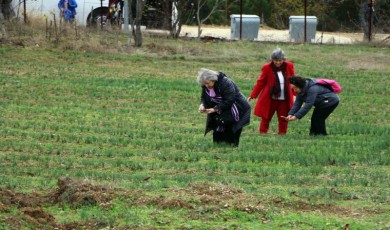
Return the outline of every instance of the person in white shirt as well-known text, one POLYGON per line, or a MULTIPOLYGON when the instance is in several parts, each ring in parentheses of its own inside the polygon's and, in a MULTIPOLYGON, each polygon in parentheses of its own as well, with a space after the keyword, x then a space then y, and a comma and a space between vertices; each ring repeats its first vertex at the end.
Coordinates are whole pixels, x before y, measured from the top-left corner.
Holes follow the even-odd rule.
POLYGON ((260 134, 267 134, 269 127, 269 125, 273 116, 276 111, 278 118, 278 134, 282 135, 287 133, 288 122, 280 116, 287 116, 289 111, 293 104, 294 96, 289 83, 288 78, 295 74, 293 62, 287 62, 283 49, 277 48, 271 53, 271 61, 262 66, 260 76, 257 80, 250 95, 246 100, 250 101, 255 98, 258 98, 254 111, 255 116, 261 117, 261 120, 259 130, 260 134))

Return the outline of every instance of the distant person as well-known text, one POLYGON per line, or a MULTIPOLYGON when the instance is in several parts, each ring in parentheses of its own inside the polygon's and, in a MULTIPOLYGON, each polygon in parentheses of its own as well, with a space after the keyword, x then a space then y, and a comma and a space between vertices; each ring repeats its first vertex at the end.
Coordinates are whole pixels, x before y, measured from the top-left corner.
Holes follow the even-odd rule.
POLYGON ((68 22, 73 22, 76 14, 77 2, 74 0, 60 0, 58 4, 58 8, 60 9, 60 15, 68 22))
POLYGON ((367 0, 367 2, 364 2, 361 7, 360 12, 360 20, 363 28, 364 34, 364 38, 363 36, 364 41, 368 41, 372 36, 374 29, 378 22, 379 21, 374 7, 375 1, 376 0, 367 0), (370 29, 370 23, 371 25, 371 32, 370 29))
POLYGON ((271 120, 275 112, 277 113, 278 121, 278 134, 282 135, 286 134, 288 126, 288 122, 280 116, 287 116, 288 112, 293 104, 294 96, 289 83, 288 78, 295 74, 293 63, 286 61, 285 53, 282 49, 278 48, 271 53, 271 61, 262 66, 260 76, 257 80, 250 95, 247 100, 250 101, 255 98, 258 98, 254 111, 255 115, 261 118, 259 130, 260 134, 267 134, 271 120))
POLYGON ((119 20, 122 15, 123 5, 124 7, 124 1, 122 0, 109 0, 109 5, 110 7, 108 13, 108 18, 111 20, 119 20))
POLYGON ((310 135, 327 135, 325 120, 334 110, 338 106, 339 102, 339 98, 332 90, 325 86, 316 83, 316 79, 309 79, 298 76, 294 76, 288 79, 291 84, 292 90, 297 94, 296 99, 292 108, 288 113, 288 117, 281 117, 287 121, 294 121, 303 118, 310 110, 313 106, 315 107, 311 117, 310 135))
POLYGON ((199 112, 207 115, 205 135, 213 129, 213 143, 225 143, 230 144, 235 147, 238 147, 241 133, 244 126, 248 125, 250 122, 250 115, 251 113, 250 106, 245 97, 240 91, 236 84, 223 73, 203 68, 198 73, 197 81, 201 86, 202 90, 201 97, 201 103, 199 107, 199 112))

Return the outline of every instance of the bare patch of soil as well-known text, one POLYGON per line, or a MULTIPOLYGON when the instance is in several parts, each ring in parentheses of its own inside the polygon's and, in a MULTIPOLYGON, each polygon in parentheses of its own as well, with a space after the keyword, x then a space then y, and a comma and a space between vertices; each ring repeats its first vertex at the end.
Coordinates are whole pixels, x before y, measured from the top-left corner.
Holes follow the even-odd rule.
MULTIPOLYGON (((306 198, 302 197, 301 196, 302 200, 294 201, 288 201, 281 197, 277 197, 272 201, 274 206, 280 208, 289 209, 295 212, 310 212, 323 213, 327 213, 338 216, 344 216, 348 217, 359 218, 364 216, 370 213, 370 211, 366 209, 363 210, 351 209, 345 207, 341 207, 330 204, 318 204, 307 201, 306 198)), ((384 210, 375 210, 379 213, 384 212, 384 210)))
MULTIPOLYGON (((201 182, 190 184, 185 188, 181 188, 169 189, 165 195, 146 195, 144 191, 134 191, 130 192, 126 190, 107 186, 95 185, 88 181, 75 180, 68 177, 58 178, 58 188, 48 192, 48 194, 40 194, 34 193, 26 194, 4 189, 0 189, 0 211, 8 214, 0 220, 17 230, 28 226, 34 229, 100 229, 108 227, 107 224, 98 220, 92 220, 62 224, 56 222, 55 216, 47 212, 44 208, 56 205, 62 205, 76 209, 83 206, 98 206, 109 209, 111 208, 113 199, 118 198, 131 198, 132 202, 128 203, 129 206, 139 206, 150 205, 164 209, 186 209, 190 210, 188 218, 194 219, 201 218, 202 214, 209 213, 217 214, 226 209, 233 209, 248 213, 257 213, 260 221, 267 223, 272 221, 265 217, 270 208, 285 209, 295 212, 315 212, 359 218, 365 215, 369 215, 370 211, 360 210, 354 210, 329 204, 316 204, 308 201, 303 197, 296 196, 301 199, 297 201, 287 200, 281 197, 278 197, 272 200, 265 200, 248 194, 242 189, 219 183, 201 182)), ((382 210, 375 210, 376 214, 384 211, 382 210)))
POLYGON ((47 224, 52 225, 56 222, 54 222, 55 218, 50 214, 46 212, 41 208, 25 207, 27 208, 23 208, 20 210, 30 221, 31 222, 35 224, 47 224))
POLYGON ((373 69, 384 70, 389 68, 388 62, 389 64, 390 62, 390 56, 382 55, 381 56, 377 55, 373 55, 369 57, 366 57, 364 60, 354 59, 348 62, 348 68, 355 70, 368 69, 373 69))
POLYGON ((111 187, 106 186, 94 185, 89 182, 77 181, 67 177, 58 179, 58 189, 52 193, 48 195, 50 201, 56 204, 65 204, 69 205, 73 208, 88 205, 98 205, 105 204, 110 202, 114 199, 118 197, 118 190, 111 187))
POLYGON ((51 205, 66 205, 72 208, 76 208, 88 205, 99 205, 106 208, 111 206, 112 200, 118 197, 118 193, 124 194, 126 193, 119 189, 106 186, 93 185, 91 182, 79 181, 66 177, 58 179, 58 188, 43 195, 35 193, 26 194, 17 192, 10 190, 0 189, 0 212, 10 212, 13 210, 17 209, 17 212, 5 218, 4 221, 15 229, 19 229, 25 226, 31 226, 37 229, 94 229, 98 223, 75 223, 63 225, 57 223, 54 216, 44 210, 44 207, 47 207, 51 205))
POLYGON ((11 190, 0 189, 0 210, 5 211, 9 211, 14 207, 18 208, 29 207, 38 207, 43 203, 45 202, 44 198, 40 195, 36 193, 25 194, 21 193, 15 192, 11 190))
POLYGON ((204 55, 210 53, 208 50, 203 48, 199 46, 195 48, 189 47, 177 46, 173 46, 161 44, 159 44, 155 42, 150 42, 152 43, 145 44, 144 47, 148 52, 157 54, 162 55, 175 55, 182 54, 198 56, 199 55, 204 55))
POLYGON ((244 212, 251 213, 258 212, 260 209, 259 202, 253 197, 245 193, 244 190, 218 183, 199 182, 197 183, 189 184, 188 188, 178 189, 170 189, 168 193, 173 195, 169 196, 158 196, 156 197, 143 195, 133 201, 130 205, 135 205, 139 206, 146 205, 153 205, 162 208, 178 208, 193 209, 195 213, 202 209, 203 211, 200 212, 208 212, 204 210, 212 210, 214 213, 224 209, 233 208, 244 212))

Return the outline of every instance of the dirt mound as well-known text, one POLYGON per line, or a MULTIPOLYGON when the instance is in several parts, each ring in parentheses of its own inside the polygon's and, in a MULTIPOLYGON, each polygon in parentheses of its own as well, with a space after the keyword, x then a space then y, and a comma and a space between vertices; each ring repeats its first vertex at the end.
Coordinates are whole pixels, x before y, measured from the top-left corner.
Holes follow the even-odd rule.
MULTIPOLYGON (((2 219, 2 220, 14 229, 21 229, 25 226, 29 226, 35 229, 94 229, 99 223, 88 222, 82 223, 71 223, 64 225, 57 223, 54 216, 44 210, 44 207, 52 205, 65 205, 74 208, 87 205, 99 205, 106 208, 111 206, 111 201, 117 197, 119 191, 122 195, 127 194, 119 189, 106 186, 94 185, 90 182, 75 180, 68 177, 59 178, 57 183, 58 188, 46 194, 31 193, 26 194, 4 189, 0 189, 0 212, 6 212, 10 213, 17 208, 17 212, 2 219)), ((98 226, 102 227, 106 226, 98 226)))
POLYGON ((192 184, 191 183, 189 190, 190 193, 198 195, 203 204, 219 204, 231 202, 236 199, 238 199, 241 197, 245 196, 245 194, 244 190, 231 187, 223 184, 217 183, 209 183, 200 182, 192 184))
POLYGON ((88 181, 75 180, 68 177, 58 178, 57 188, 45 194, 30 193, 26 194, 0 188, 0 212, 8 213, 0 218, 0 223, 5 223, 11 229, 23 229, 27 226, 32 229, 106 229, 109 223, 97 219, 85 220, 63 224, 57 223, 54 215, 47 212, 47 207, 62 205, 75 209, 85 206, 99 206, 108 210, 112 208, 112 201, 116 198, 123 200, 124 204, 130 206, 153 206, 164 209, 188 209, 188 218, 195 219, 199 218, 199 213, 223 213, 223 210, 232 209, 250 213, 256 213, 263 224, 272 221, 267 216, 268 211, 275 208, 295 212, 322 212, 357 218, 371 212, 385 212, 385 210, 354 210, 329 204, 317 204, 309 201, 309 198, 295 192, 290 193, 298 199, 294 201, 281 197, 277 197, 272 200, 266 200, 262 197, 248 194, 242 189, 220 183, 206 182, 189 183, 186 188, 171 188, 161 194, 151 195, 143 190, 137 190, 131 191, 115 188, 109 186, 95 185, 88 181))
POLYGON ((151 196, 143 195, 134 200, 130 205, 152 205, 164 208, 176 208, 193 209, 201 207, 212 206, 217 210, 220 210, 226 208, 234 207, 240 210, 252 212, 256 209, 254 205, 248 205, 248 203, 256 203, 256 201, 249 196, 241 189, 234 188, 230 186, 219 183, 197 182, 198 183, 189 184, 187 188, 179 188, 170 189, 169 192, 170 196, 151 196))
POLYGON ((57 183, 58 187, 53 193, 48 195, 49 200, 54 203, 64 205, 68 205, 73 208, 88 205, 106 205, 114 199, 118 197, 118 190, 111 187, 106 186, 94 185, 89 182, 74 180, 68 177, 59 178, 57 183))
POLYGON ((45 202, 45 198, 43 196, 36 193, 32 193, 28 194, 20 193, 9 190, 3 189, 0 188, 0 211, 6 212, 11 210, 13 208, 34 207, 38 207, 43 203, 45 202))
POLYGON ((236 195, 242 194, 246 193, 241 189, 234 188, 230 186, 219 183, 198 182, 190 185, 190 191, 199 195, 208 195, 222 198, 226 199, 230 199, 236 195))
POLYGON ((52 225, 56 222, 54 222, 55 218, 50 214, 46 212, 41 208, 37 208, 25 207, 27 208, 22 208, 20 211, 30 219, 32 223, 39 224, 48 224, 52 225))

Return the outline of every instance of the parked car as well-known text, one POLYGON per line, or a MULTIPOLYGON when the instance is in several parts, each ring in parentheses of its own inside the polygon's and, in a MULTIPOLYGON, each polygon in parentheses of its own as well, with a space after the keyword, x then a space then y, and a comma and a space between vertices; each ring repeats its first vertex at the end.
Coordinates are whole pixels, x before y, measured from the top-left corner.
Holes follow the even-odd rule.
MULTIPOLYGON (((123 12, 124 0, 76 0, 77 4, 75 19, 78 25, 90 26, 102 24, 104 26, 109 22, 112 24, 123 24, 123 12)), ((144 11, 143 16, 142 24, 147 27, 156 28, 164 28, 171 18, 168 14, 172 11, 172 6, 165 6, 158 0, 147 0, 144 11), (163 19, 165 18, 169 20, 168 21, 163 19)), ((27 16, 32 14, 36 16, 45 15, 49 17, 53 14, 60 16, 60 10, 58 7, 59 0, 26 0, 26 9, 27 16)), ((13 5, 17 16, 22 16, 24 9, 24 0, 14 0, 13 5)), ((135 6, 132 6, 134 16, 135 14, 135 6)))

